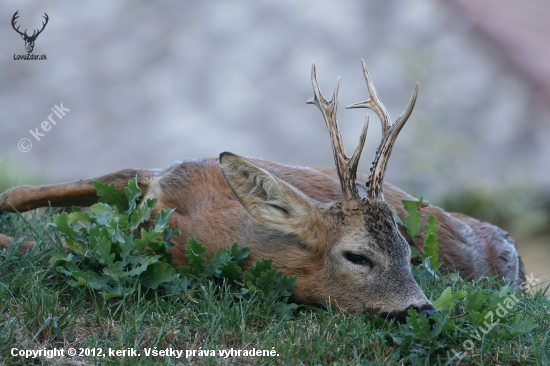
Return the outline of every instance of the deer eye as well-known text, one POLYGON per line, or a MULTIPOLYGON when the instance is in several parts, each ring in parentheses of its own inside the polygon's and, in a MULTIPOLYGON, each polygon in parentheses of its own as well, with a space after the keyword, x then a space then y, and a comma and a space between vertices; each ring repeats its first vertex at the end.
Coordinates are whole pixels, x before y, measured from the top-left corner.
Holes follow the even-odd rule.
POLYGON ((362 255, 349 252, 344 252, 344 257, 349 261, 355 264, 360 265, 368 266, 372 266, 372 262, 366 257, 362 255))

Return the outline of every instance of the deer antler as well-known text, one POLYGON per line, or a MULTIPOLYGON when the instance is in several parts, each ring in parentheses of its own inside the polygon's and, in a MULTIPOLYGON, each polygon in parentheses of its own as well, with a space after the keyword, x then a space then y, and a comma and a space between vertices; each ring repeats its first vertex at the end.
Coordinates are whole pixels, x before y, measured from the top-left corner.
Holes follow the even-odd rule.
POLYGON ((384 199, 383 192, 383 180, 389 158, 397 136, 411 114, 415 104, 418 90, 418 83, 416 83, 409 103, 402 115, 398 118, 394 124, 391 124, 391 119, 386 109, 380 100, 371 79, 365 64, 364 60, 362 60, 363 71, 365 79, 369 92, 369 98, 365 101, 348 106, 345 108, 368 108, 374 111, 380 119, 382 124, 382 138, 372 165, 368 182, 366 183, 368 190, 368 199, 384 199))
POLYGON ((36 33, 36 29, 33 33, 33 36, 31 37, 36 37, 43 31, 49 20, 47 13, 44 13, 46 14, 42 17, 45 18, 45 22, 42 22, 43 26, 41 30, 36 33), (36 34, 36 35, 34 34, 35 32, 36 34))
POLYGON ((360 204, 362 199, 359 195, 355 182, 357 169, 359 160, 364 144, 368 127, 368 115, 366 118, 362 131, 359 142, 351 158, 347 156, 339 130, 336 114, 339 83, 338 77, 332 100, 330 102, 325 99, 320 90, 316 78, 316 70, 315 65, 313 62, 311 76, 314 93, 314 97, 307 101, 307 103, 316 105, 322 112, 327 128, 329 132, 333 150, 335 162, 343 193, 343 200, 341 205, 344 210, 349 210, 356 209, 360 204))
POLYGON ((19 29, 20 26, 19 25, 16 29, 16 19, 19 18, 18 11, 16 11, 12 18, 12 19, 11 23, 14 30, 21 35, 25 35, 26 37, 26 31, 25 29, 25 33, 20 32, 19 29))
POLYGON ((23 34, 19 29, 21 27, 19 26, 18 25, 16 29, 16 19, 19 18, 18 11, 15 11, 17 12, 13 15, 11 23, 14 30, 21 35, 26 37, 27 38, 31 39, 35 38, 43 31, 49 20, 47 13, 42 17, 45 18, 45 22, 42 22, 43 26, 41 30, 34 30, 32 35, 31 36, 27 35, 27 28, 23 34))

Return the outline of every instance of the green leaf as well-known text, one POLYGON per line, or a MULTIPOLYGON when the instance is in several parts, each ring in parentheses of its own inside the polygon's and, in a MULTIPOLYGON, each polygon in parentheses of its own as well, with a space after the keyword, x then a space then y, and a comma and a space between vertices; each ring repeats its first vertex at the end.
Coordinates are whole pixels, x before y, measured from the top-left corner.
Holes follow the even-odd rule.
POLYGON ((249 268, 248 271, 251 276, 252 274, 252 278, 258 278, 262 276, 262 273, 268 271, 272 269, 272 260, 270 259, 263 259, 259 261, 257 261, 254 265, 254 267, 249 268))
POLYGON ((169 216, 176 210, 174 209, 169 209, 167 210, 161 210, 157 215, 155 219, 156 221, 156 225, 163 228, 163 229, 168 227, 169 220, 169 216))
POLYGON ((247 273, 244 274, 243 279, 244 283, 255 287, 256 292, 261 291, 266 292, 271 291, 278 296, 291 296, 292 293, 297 280, 297 278, 284 276, 272 267, 272 259, 263 259, 256 262, 254 266, 248 269, 247 273))
POLYGON ((499 296, 500 298, 505 297, 510 293, 511 293, 511 287, 508 285, 504 285, 499 291, 499 296))
POLYGON ((277 315, 282 319, 292 320, 294 317, 293 311, 297 309, 298 305, 294 303, 287 304, 287 303, 282 302, 278 302, 273 305, 273 309, 276 315, 277 315))
POLYGON ((103 298, 107 300, 114 298, 124 297, 129 295, 129 294, 133 293, 133 289, 130 289, 121 285, 120 283, 116 283, 112 286, 105 287, 101 293, 103 298))
MULTIPOLYGON (((408 323, 400 326, 403 330, 407 330, 407 327, 411 335, 415 336, 420 335, 429 335, 431 327, 427 316, 423 314, 419 314, 415 309, 408 309, 408 315, 406 318, 407 322, 408 323)), ((404 333, 407 334, 407 332, 404 333)))
POLYGON ((74 211, 70 214, 69 215, 69 220, 70 224, 73 224, 79 221, 84 220, 89 220, 91 219, 91 215, 87 212, 79 212, 81 211, 75 212, 74 211))
POLYGON ((243 277, 243 273, 238 265, 236 261, 230 261, 228 262, 222 263, 219 267, 219 268, 221 272, 221 277, 222 277, 228 280, 230 285, 234 283, 238 279, 243 277))
POLYGON ((205 268, 204 273, 205 277, 216 278, 220 278, 222 271, 221 267, 232 259, 230 255, 229 250, 225 248, 220 248, 217 253, 212 253, 205 268))
POLYGON ((111 241, 109 240, 105 237, 100 237, 98 238, 97 239, 97 245, 96 249, 99 256, 99 262, 109 267, 113 265, 114 257, 115 259, 115 254, 111 254, 111 241))
POLYGON ((408 214, 403 218, 403 222, 405 226, 405 229, 410 238, 413 239, 417 236, 420 230, 420 224, 422 213, 418 211, 422 204, 423 199, 422 195, 418 201, 404 200, 401 201, 403 205, 405 210, 408 214))
POLYGON ((125 239, 125 235, 123 231, 116 225, 110 230, 109 230, 113 243, 124 243, 125 239))
POLYGON ((485 305, 488 298, 490 294, 486 292, 482 291, 475 291, 469 288, 467 294, 464 304, 466 313, 472 313, 479 312, 481 308, 485 305))
POLYGON ((203 245, 195 240, 193 236, 187 240, 187 245, 184 246, 185 250, 185 255, 188 260, 188 263, 195 273, 204 273, 206 261, 206 259, 204 256, 206 249, 203 245))
POLYGON ((430 332, 430 337, 434 338, 438 337, 445 327, 445 326, 449 324, 449 311, 438 311, 437 313, 432 315, 433 320, 434 324, 430 332))
POLYGON ((434 215, 432 213, 429 217, 427 226, 426 224, 425 226, 425 230, 427 234, 436 234, 440 227, 440 225, 438 224, 436 219, 434 215))
POLYGON ((126 198, 129 212, 133 210, 137 205, 137 201, 140 196, 141 196, 142 192, 138 186, 137 181, 137 175, 136 177, 129 181, 128 183, 128 187, 124 188, 124 190, 126 198))
POLYGON ((136 229, 139 225, 149 220, 152 212, 157 202, 157 198, 153 199, 148 199, 144 204, 140 206, 135 208, 132 213, 129 220, 129 229, 132 230, 136 229))
POLYGON ((167 294, 170 295, 176 295, 182 292, 186 291, 190 288, 191 288, 194 282, 193 280, 189 278, 183 277, 181 275, 177 277, 179 278, 173 280, 168 283, 164 283, 160 286, 165 289, 167 294))
POLYGON ((168 249, 172 248, 173 246, 173 242, 172 244, 171 240, 174 235, 178 235, 182 233, 181 232, 179 229, 173 228, 168 228, 170 229, 165 229, 164 232, 162 241, 165 243, 165 248, 168 249))
POLYGON ((59 246, 56 252, 55 251, 49 261, 50 264, 57 269, 62 267, 63 271, 57 270, 64 273, 69 276, 71 275, 72 271, 73 270, 66 271, 64 266, 73 261, 74 255, 71 253, 66 253, 61 246, 59 246))
POLYGON ((123 196, 122 190, 115 189, 115 185, 113 182, 112 184, 102 183, 98 181, 94 181, 93 183, 97 191, 97 194, 99 198, 98 202, 107 204, 117 208, 119 212, 125 212, 128 208, 128 202, 123 196))
POLYGON ((451 309, 455 301, 459 298, 466 296, 466 292, 462 290, 457 291, 455 294, 452 294, 451 287, 447 287, 443 292, 438 299, 432 302, 435 309, 439 311, 442 310, 446 310, 451 309))
MULTIPOLYGON (((83 243, 79 240, 73 240, 69 237, 65 237, 65 242, 68 248, 70 248, 72 252, 76 254, 81 256, 85 256, 87 251, 88 251, 88 247, 83 243)), ((59 250, 61 250, 64 252, 63 248, 60 246, 59 250)))
POLYGON ((160 236, 160 233, 156 232, 152 230, 148 232, 143 228, 141 228, 140 234, 140 238, 135 241, 136 249, 136 250, 141 251, 143 251, 146 246, 152 242, 156 242, 158 237, 160 236))
POLYGON ((230 252, 232 257, 237 263, 237 265, 241 267, 245 265, 246 264, 246 260, 252 251, 247 247, 239 248, 238 244, 234 243, 231 248, 230 252))
POLYGON ((149 266, 147 269, 140 277, 142 285, 155 289, 160 285, 164 283, 168 283, 177 279, 179 275, 175 274, 175 268, 166 263, 149 266))
POLYGON ((91 206, 90 205, 90 210, 97 215, 103 215, 108 217, 109 218, 113 217, 118 215, 118 213, 115 213, 112 206, 109 205, 104 203, 98 203, 91 206))
POLYGON ((499 303, 501 303, 504 301, 505 295, 501 296, 501 291, 499 290, 493 290, 495 291, 491 292, 487 301, 487 307, 488 309, 492 309, 497 307, 499 303))
POLYGON ((538 325, 534 324, 534 318, 530 318, 520 323, 518 322, 514 322, 513 324, 509 325, 503 323, 499 323, 507 329, 512 337, 515 337, 519 335, 528 333, 538 327, 538 325))
POLYGON ((251 281, 245 282, 241 291, 244 294, 255 295, 261 298, 264 293, 264 291, 256 288, 251 281))
POLYGON ((79 234, 78 230, 75 230, 70 222, 69 214, 65 212, 52 216, 53 225, 67 237, 73 239, 79 234))
POLYGON ((76 282, 73 281, 73 287, 82 286, 88 286, 97 290, 103 289, 108 283, 110 279, 105 276, 101 276, 92 271, 88 270, 84 272, 73 271, 72 276, 78 281, 76 282))
MULTIPOLYGON (((98 238, 107 237, 111 236, 110 235, 108 228, 104 226, 100 225, 94 225, 88 229, 88 236, 89 240, 87 244, 88 244, 88 249, 89 249, 94 252, 96 251, 98 238)), ((83 244, 86 245, 85 241, 83 244)))
POLYGON ((287 296, 285 297, 291 296, 297 281, 297 277, 296 276, 292 276, 288 277, 279 273, 277 278, 277 282, 273 287, 273 288, 279 296, 287 296))
POLYGON ((264 271, 259 278, 256 278, 256 286, 261 288, 264 289, 268 289, 270 288, 277 283, 278 277, 277 279, 277 275, 280 275, 276 269, 272 267, 272 269, 264 271))
POLYGON ((440 225, 438 224, 436 219, 433 214, 429 216, 428 223, 425 227, 424 246, 424 257, 430 258, 430 261, 433 265, 435 269, 438 269, 440 264, 438 260, 438 250, 437 241, 438 237, 436 233, 439 229, 440 225))
POLYGON ((126 274, 128 277, 140 275, 148 269, 150 265, 158 263, 158 257, 146 257, 141 260, 133 264, 131 268, 126 274))

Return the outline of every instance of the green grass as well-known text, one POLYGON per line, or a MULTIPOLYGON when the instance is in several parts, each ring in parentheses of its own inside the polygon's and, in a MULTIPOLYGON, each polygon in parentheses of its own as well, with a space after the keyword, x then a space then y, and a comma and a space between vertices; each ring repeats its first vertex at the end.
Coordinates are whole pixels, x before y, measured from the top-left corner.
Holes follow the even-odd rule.
POLYGON ((292 365, 395 365, 408 364, 431 365, 550 365, 550 303, 541 290, 533 294, 510 292, 504 284, 493 278, 480 278, 470 282, 464 281, 455 273, 434 276, 426 265, 413 268, 414 275, 427 296, 436 301, 448 286, 452 294, 469 293, 449 303, 449 310, 441 310, 432 329, 423 316, 414 316, 410 323, 401 326, 383 319, 363 314, 352 314, 335 306, 322 308, 302 306, 294 312, 294 319, 282 319, 273 313, 270 303, 258 297, 238 298, 228 286, 205 281, 196 291, 175 296, 162 296, 157 292, 141 293, 140 287, 124 300, 116 299, 105 300, 96 290, 69 286, 66 277, 51 267, 49 261, 60 243, 60 234, 49 225, 53 212, 49 208, 22 214, 5 214, 0 217, 0 233, 12 236, 20 243, 22 239, 36 241, 38 245, 22 256, 17 255, 17 243, 6 251, 0 251, 0 363, 12 365, 41 364, 128 364, 269 365, 273 364, 292 365), (509 298, 512 293, 520 299, 494 329, 476 340, 471 335, 478 327, 477 322, 499 301, 509 298), (10 355, 13 347, 22 350, 85 348, 104 351, 105 357, 81 356, 48 359, 44 357, 33 359, 10 355), (185 356, 185 351, 231 350, 273 350, 279 355, 258 357, 185 356), (145 356, 145 348, 160 350, 184 350, 183 357, 145 356), (137 357, 109 356, 109 348, 116 350, 134 349, 141 354, 137 357), (459 362, 452 351, 463 352, 466 341, 473 342, 473 350, 459 362))

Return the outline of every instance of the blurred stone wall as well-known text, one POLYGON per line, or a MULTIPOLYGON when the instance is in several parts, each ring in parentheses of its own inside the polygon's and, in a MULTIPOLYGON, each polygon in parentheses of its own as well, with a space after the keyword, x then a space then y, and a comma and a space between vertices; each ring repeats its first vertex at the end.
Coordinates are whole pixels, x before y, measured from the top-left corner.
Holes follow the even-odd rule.
MULTIPOLYGON (((315 60, 320 88, 330 97, 338 75, 341 79, 339 117, 345 144, 350 152, 355 148, 364 118, 364 110, 346 110, 342 107, 365 99, 367 95, 359 60, 364 57, 382 100, 395 120, 404 110, 416 81, 420 83, 419 98, 411 119, 402 131, 388 167, 387 180, 418 193, 443 193, 465 184, 501 184, 509 180, 549 187, 550 125, 549 110, 488 41, 479 37, 467 20, 446 4, 435 0, 399 1, 226 1, 146 1, 142 0, 48 1, 3 0, 0 10, 0 168, 18 171, 18 184, 24 184, 30 171, 44 182, 57 182, 96 176, 127 167, 161 168, 178 159, 215 156, 224 150, 293 165, 333 165, 332 152, 320 111, 304 102, 311 97, 310 66, 315 60), (47 61, 14 61, 13 54, 25 54, 24 43, 9 23, 15 11, 19 10, 21 29, 39 28, 44 11, 50 16, 48 25, 36 41, 34 54, 47 54, 47 61), (37 142, 28 131, 36 129, 60 102, 71 111, 37 142), (28 137, 33 143, 31 151, 20 152, 17 142, 28 137)), ((367 171, 380 137, 379 121, 373 113, 360 170, 367 171)))

